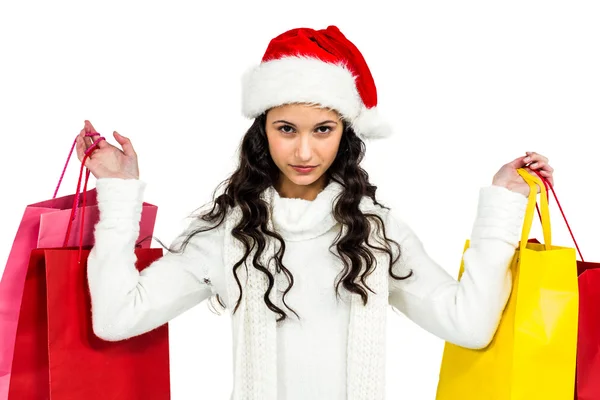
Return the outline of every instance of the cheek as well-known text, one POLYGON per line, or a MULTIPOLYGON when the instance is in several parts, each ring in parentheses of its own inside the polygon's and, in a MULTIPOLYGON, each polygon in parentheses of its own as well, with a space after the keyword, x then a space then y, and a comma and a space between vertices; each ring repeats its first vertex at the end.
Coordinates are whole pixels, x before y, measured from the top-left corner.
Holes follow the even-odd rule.
POLYGON ((285 145, 284 141, 276 139, 270 139, 269 142, 269 148, 270 154, 274 161, 278 162, 277 161, 282 159, 286 157, 288 150, 285 145))
POLYGON ((337 155, 339 147, 339 140, 333 140, 330 142, 326 142, 321 146, 320 151, 320 155, 323 161, 329 164, 333 163, 337 155))

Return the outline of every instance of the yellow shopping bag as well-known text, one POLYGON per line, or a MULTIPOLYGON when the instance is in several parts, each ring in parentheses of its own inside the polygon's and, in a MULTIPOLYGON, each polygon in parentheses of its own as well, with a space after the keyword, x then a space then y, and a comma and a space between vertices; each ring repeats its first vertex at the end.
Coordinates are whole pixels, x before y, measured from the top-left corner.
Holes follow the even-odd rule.
MULTIPOLYGON (((572 400, 574 395, 578 315, 578 286, 575 248, 552 246, 548 200, 545 187, 539 178, 520 168, 519 173, 530 186, 530 191, 520 244, 511 263, 513 287, 496 334, 488 347, 476 350, 463 348, 446 342, 444 350, 437 391, 436 400, 572 400), (537 196, 536 183, 541 188, 540 205, 544 244, 527 243, 534 216, 537 196)), ((459 280, 465 267, 461 262, 459 280)), ((468 240, 464 250, 470 246, 468 240)))

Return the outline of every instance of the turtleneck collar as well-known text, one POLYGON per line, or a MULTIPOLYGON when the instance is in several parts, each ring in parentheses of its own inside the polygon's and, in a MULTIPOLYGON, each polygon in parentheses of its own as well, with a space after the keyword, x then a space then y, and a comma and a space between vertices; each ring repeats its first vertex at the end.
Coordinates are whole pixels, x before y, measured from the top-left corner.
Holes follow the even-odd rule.
MULTIPOLYGON (((271 214, 274 229, 286 240, 291 241, 300 241, 315 238, 324 234, 337 224, 333 214, 333 208, 338 197, 343 192, 343 186, 337 182, 331 180, 326 187, 320 192, 314 200, 306 200, 298 198, 282 198, 272 185, 267 189, 266 198, 271 205, 271 214)), ((365 196, 361 202, 361 208, 372 204, 371 199, 365 196)))

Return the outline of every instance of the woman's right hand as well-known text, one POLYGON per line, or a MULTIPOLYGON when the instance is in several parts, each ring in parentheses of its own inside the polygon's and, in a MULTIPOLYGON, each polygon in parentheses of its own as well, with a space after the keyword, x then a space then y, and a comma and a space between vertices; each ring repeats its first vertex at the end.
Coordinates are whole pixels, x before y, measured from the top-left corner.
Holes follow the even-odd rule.
MULTIPOLYGON (((137 155, 129 139, 114 131, 113 135, 115 139, 121 146, 122 150, 110 144, 105 140, 101 140, 85 161, 85 166, 97 179, 106 178, 139 179, 139 172, 137 155)), ((89 121, 85 120, 84 127, 77 138, 76 145, 77 157, 82 161, 86 151, 101 135, 97 132, 89 121), (84 136, 87 134, 97 134, 92 136, 84 136)))

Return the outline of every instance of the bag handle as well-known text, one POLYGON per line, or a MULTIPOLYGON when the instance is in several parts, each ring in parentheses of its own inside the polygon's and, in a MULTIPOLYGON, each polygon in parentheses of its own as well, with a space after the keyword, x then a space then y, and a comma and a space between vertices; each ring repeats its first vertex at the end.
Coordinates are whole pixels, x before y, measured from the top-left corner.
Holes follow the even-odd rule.
POLYGON ((544 240, 544 245, 546 250, 550 250, 552 242, 550 218, 548 206, 548 197, 545 186, 541 180, 536 176, 532 175, 523 168, 519 168, 517 171, 529 186, 530 188, 520 243, 520 252, 525 250, 533 221, 534 210, 536 209, 537 199, 537 185, 539 186, 542 193, 541 200, 540 214, 544 240))
MULTIPOLYGON (((72 156, 72 154, 76 145, 77 140, 77 136, 72 145, 67 158, 57 185, 54 192, 52 199, 55 199, 59 190, 60 187, 70 160, 72 156)), ((87 132, 86 137, 94 136, 98 133, 88 133, 87 132)))
MULTIPOLYGON (((70 234, 75 217, 75 213, 78 207, 81 184, 84 168, 86 169, 86 173, 83 190, 83 195, 81 213, 81 217, 79 233, 79 251, 78 262, 80 261, 81 257, 83 238, 83 230, 85 214, 86 194, 90 171, 89 169, 85 168, 85 163, 91 153, 98 145, 101 140, 106 140, 101 135, 86 151, 81 163, 77 187, 67 230, 63 244, 63 248, 67 246, 70 234)), ((90 133, 85 136, 95 136, 99 133, 90 133)), ((69 157, 70 159, 73 148, 72 148, 69 157)), ((60 180, 59 185, 60 187, 60 180)))
MULTIPOLYGON (((67 168, 76 144, 77 136, 72 145, 68 156, 64 166, 60 177, 57 185, 53 194, 52 199, 53 201, 56 197, 58 192, 65 174, 67 168)), ((88 133, 84 136, 89 137, 94 136, 98 133, 88 133)), ((78 207, 78 203, 79 191, 76 194, 76 208, 78 207)), ((74 219, 75 217, 74 213, 71 213, 71 218, 74 219)), ((103 139, 105 138, 101 137, 97 140, 103 139)), ((92 146, 95 146, 95 142, 92 146)), ((89 174, 89 170, 87 173, 89 174)), ((67 236, 68 238, 68 233, 67 236)))
MULTIPOLYGON (((552 193, 565 222, 571 237, 574 243, 582 262, 585 262, 581 252, 565 214, 559 201, 552 184, 536 170, 534 171, 539 177, 547 188, 549 188, 552 193)), ((541 219, 541 216, 538 209, 538 216, 539 214, 541 219)), ((537 203, 536 206, 537 208, 537 203)))

